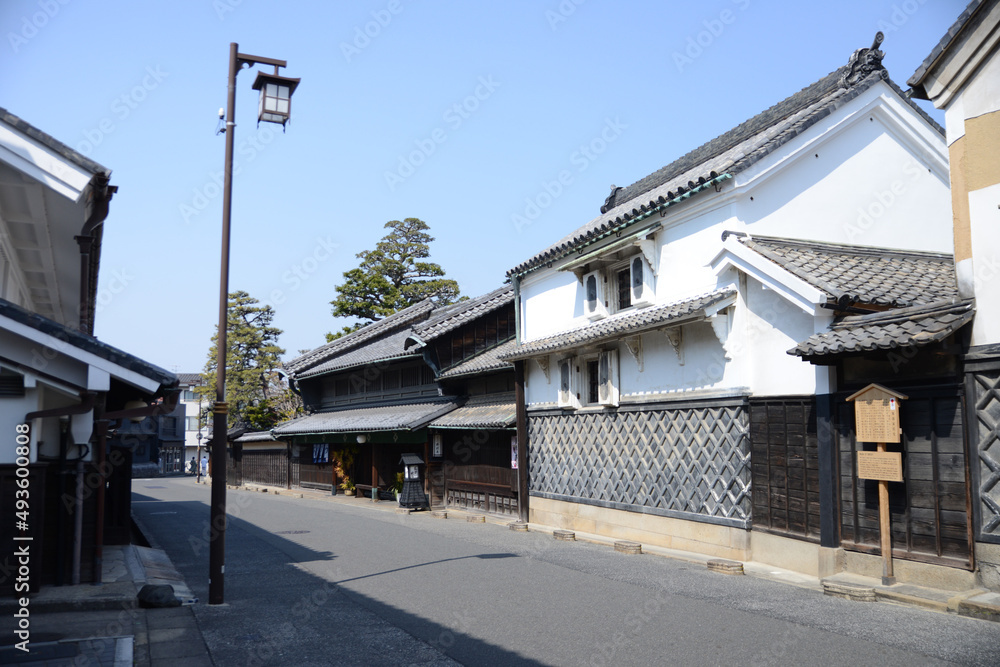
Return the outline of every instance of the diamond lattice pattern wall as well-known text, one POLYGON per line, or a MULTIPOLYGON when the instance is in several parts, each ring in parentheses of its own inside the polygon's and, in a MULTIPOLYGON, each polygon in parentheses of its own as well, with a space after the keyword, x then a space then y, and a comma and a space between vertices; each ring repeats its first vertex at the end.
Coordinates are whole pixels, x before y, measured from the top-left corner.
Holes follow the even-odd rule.
POLYGON ((743 404, 631 411, 529 415, 530 493, 559 499, 748 528, 751 510, 750 492, 751 480, 747 406, 743 404))

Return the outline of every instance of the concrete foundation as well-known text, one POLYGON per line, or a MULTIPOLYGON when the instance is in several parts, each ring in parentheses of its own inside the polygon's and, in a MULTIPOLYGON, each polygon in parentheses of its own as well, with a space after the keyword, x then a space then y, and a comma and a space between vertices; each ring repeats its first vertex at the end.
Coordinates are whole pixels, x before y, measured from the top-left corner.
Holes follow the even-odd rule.
POLYGON ((728 559, 744 561, 750 558, 750 532, 744 529, 638 513, 562 501, 532 497, 530 503, 530 522, 565 530, 594 534, 618 540, 633 541, 641 544, 694 552, 728 559))

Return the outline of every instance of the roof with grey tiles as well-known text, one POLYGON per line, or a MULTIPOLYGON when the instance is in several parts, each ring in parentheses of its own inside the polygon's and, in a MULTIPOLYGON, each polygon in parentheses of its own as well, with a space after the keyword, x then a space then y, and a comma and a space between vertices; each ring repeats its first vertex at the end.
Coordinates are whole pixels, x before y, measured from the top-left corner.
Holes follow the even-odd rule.
POLYGON ((945 254, 837 244, 758 236, 741 236, 740 242, 795 275, 825 292, 832 301, 842 300, 856 304, 902 307, 935 302, 958 297, 954 271, 953 255, 945 254))
POLYGON ((40 130, 4 108, 0 108, 0 121, 7 124, 50 149, 85 170, 95 174, 101 174, 106 177, 110 176, 111 170, 90 159, 46 133, 40 130))
POLYGON ((404 327, 409 331, 409 326, 416 322, 427 318, 435 306, 432 300, 427 299, 353 332, 315 349, 292 360, 284 365, 285 369, 294 376, 299 377, 304 372, 370 340, 404 327))
POLYGON ((269 431, 258 431, 256 432, 247 432, 235 439, 234 442, 245 443, 270 442, 279 442, 269 431))
POLYGON ((517 348, 516 338, 511 339, 444 370, 438 375, 439 379, 449 379, 481 373, 486 373, 501 370, 509 370, 513 368, 512 364, 501 358, 508 353, 513 351, 517 348))
POLYGON ((413 326, 414 334, 425 343, 435 339, 447 333, 480 316, 500 308, 513 302, 513 285, 505 285, 482 296, 456 303, 435 310, 428 319, 413 326))
POLYGON ((405 347, 405 343, 412 333, 412 328, 406 327, 389 333, 382 337, 370 340, 361 345, 352 348, 322 363, 297 374, 296 378, 303 379, 383 361, 419 356, 412 351, 408 351, 405 347))
POLYGON ((705 310, 720 305, 736 296, 736 289, 728 288, 676 302, 647 308, 625 311, 575 329, 525 343, 500 357, 509 361, 571 349, 589 344, 595 344, 619 338, 624 335, 634 334, 667 326, 674 326, 706 316, 705 310))
POLYGON ((417 403, 375 406, 316 413, 280 424, 271 431, 275 437, 314 434, 403 430, 414 430, 425 426, 436 418, 459 407, 453 399, 417 403))
POLYGON ((200 373, 177 373, 181 385, 190 385, 199 386, 204 384, 204 381, 200 373))
POLYGON ((506 428, 511 426, 515 423, 516 415, 516 406, 514 393, 502 393, 470 397, 464 405, 436 419, 428 425, 432 428, 448 428, 457 429, 480 428, 506 428))
POLYGON ((947 301, 933 304, 862 315, 845 317, 836 321, 829 331, 815 334, 788 351, 788 354, 814 360, 832 356, 909 347, 920 347, 943 340, 971 321, 974 315, 974 308, 971 301, 947 301))
POLYGON ((667 209, 740 173, 796 137, 880 81, 885 81, 892 90, 922 118, 942 135, 944 131, 926 112, 906 97, 881 66, 882 51, 860 48, 852 54, 849 63, 743 123, 711 140, 657 171, 629 186, 613 192, 602 208, 600 216, 508 271, 508 275, 522 275, 563 257, 574 251, 640 223, 654 213, 665 213, 667 209))
POLYGON ((87 352, 116 365, 159 383, 163 389, 176 387, 178 383, 177 375, 113 346, 109 345, 94 337, 33 312, 4 299, 0 299, 0 317, 5 317, 49 336, 56 338, 60 343, 58 350, 70 347, 87 352))
POLYGON ((927 99, 926 93, 923 89, 923 80, 930 69, 967 25, 971 26, 975 25, 985 17, 987 13, 979 10, 990 5, 990 1, 973 0, 959 16, 956 21, 952 24, 938 43, 917 69, 907 82, 913 90, 913 96, 919 99, 927 99))

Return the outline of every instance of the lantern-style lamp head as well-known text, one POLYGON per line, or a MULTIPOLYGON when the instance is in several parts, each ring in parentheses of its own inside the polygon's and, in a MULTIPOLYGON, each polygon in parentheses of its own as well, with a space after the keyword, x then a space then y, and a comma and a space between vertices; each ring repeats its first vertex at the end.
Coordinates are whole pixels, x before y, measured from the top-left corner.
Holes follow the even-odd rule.
POLYGON ((300 79, 281 76, 277 74, 277 66, 274 73, 258 72, 252 88, 260 91, 258 118, 258 122, 263 121, 281 124, 283 128, 290 118, 291 97, 299 83, 300 79))

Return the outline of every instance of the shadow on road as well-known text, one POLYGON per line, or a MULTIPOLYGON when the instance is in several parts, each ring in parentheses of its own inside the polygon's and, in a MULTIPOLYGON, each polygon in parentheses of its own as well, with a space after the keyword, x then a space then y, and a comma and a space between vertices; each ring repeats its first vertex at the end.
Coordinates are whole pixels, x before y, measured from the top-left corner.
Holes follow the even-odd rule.
MULTIPOLYGON (((331 664, 394 665, 440 662, 441 653, 463 664, 536 665, 540 663, 462 632, 459 628, 417 615, 340 585, 350 582, 457 560, 516 558, 516 553, 487 553, 425 562, 356 577, 338 576, 337 553, 313 550, 289 538, 267 531, 237 516, 230 515, 226 531, 225 580, 226 605, 207 605, 210 525, 208 503, 200 501, 167 501, 133 492, 133 511, 143 525, 152 544, 165 550, 194 593, 203 601, 193 608, 216 665, 327 665, 331 664)), ((441 598, 442 616, 451 614, 447 598, 441 598)), ((288 530, 289 535, 309 533, 305 530, 288 530)), ((239 507, 230 503, 227 509, 239 507)))

